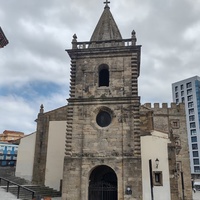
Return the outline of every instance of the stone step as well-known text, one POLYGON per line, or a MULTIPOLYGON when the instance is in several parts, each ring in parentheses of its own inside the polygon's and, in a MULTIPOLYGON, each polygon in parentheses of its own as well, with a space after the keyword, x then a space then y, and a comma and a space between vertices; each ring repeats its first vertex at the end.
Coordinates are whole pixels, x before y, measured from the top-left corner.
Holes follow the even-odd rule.
MULTIPOLYGON (((35 191, 35 196, 38 197, 36 196, 45 197, 61 197, 61 193, 60 192, 48 187, 32 185, 30 186, 31 185, 26 186, 26 184, 24 187, 32 190, 35 191)), ((20 188, 19 198, 23 200, 30 199, 28 200, 32 199, 32 194, 31 192, 26 190, 22 188, 20 188)), ((18 192, 18 187, 16 186, 10 186, 8 192, 9 192, 15 195, 16 197, 18 192)), ((6 190, 6 186, 1 187, 6 190)))
MULTIPOLYGON (((20 187, 19 198, 23 200, 28 200, 32 199, 32 192, 25 189, 24 188, 30 189, 31 190, 35 192, 35 197, 39 197, 38 196, 42 198, 47 197, 61 197, 61 192, 60 192, 48 187, 35 185, 31 184, 31 182, 21 178, 13 176, 14 175, 7 175, 9 176, 5 176, 1 177, 4 178, 12 182, 13 183, 9 183, 9 187, 8 191, 16 196, 17 196, 19 186, 18 185, 23 186, 25 188, 20 187), (14 184, 19 184, 17 185, 14 184)), ((1 182, 0 187, 6 190, 7 190, 7 181, 1 179, 1 182)))

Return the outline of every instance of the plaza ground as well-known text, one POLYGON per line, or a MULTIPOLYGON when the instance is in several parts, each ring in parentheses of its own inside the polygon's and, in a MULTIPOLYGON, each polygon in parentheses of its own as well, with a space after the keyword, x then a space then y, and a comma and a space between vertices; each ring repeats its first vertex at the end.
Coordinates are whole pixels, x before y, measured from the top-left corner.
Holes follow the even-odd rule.
POLYGON ((197 193, 193 193, 193 200, 200 200, 200 191, 195 192, 197 193))
MULTIPOLYGON (((5 200, 17 200, 16 196, 12 195, 11 193, 7 193, 5 190, 0 188, 0 199, 5 200)), ((197 193, 193 193, 193 200, 200 200, 200 191, 195 192, 197 193)), ((61 197, 55 197, 57 198, 52 198, 52 200, 61 200, 61 197)))

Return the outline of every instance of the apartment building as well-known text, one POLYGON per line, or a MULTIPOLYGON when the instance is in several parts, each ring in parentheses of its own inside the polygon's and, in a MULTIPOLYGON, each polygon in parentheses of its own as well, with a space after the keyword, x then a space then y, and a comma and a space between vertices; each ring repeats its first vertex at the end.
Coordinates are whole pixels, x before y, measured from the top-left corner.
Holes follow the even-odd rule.
POLYGON ((185 103, 186 116, 188 139, 190 157, 191 173, 192 173, 194 177, 198 177, 198 174, 200 177, 200 123, 200 77, 196 76, 190 78, 179 81, 172 84, 172 87, 173 101, 177 103, 177 104, 181 103, 185 103))
POLYGON ((16 165, 17 155, 18 149, 18 145, 12 144, 1 142, 0 143, 0 166, 14 166, 16 165))

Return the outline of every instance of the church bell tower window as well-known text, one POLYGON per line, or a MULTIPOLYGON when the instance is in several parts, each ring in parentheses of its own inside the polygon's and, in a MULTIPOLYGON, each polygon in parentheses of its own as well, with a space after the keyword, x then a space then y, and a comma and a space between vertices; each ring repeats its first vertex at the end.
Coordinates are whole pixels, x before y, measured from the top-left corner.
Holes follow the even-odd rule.
POLYGON ((100 65, 99 68, 99 87, 105 86, 108 87, 109 85, 109 69, 108 71, 109 67, 107 65, 103 64, 104 65, 100 65))

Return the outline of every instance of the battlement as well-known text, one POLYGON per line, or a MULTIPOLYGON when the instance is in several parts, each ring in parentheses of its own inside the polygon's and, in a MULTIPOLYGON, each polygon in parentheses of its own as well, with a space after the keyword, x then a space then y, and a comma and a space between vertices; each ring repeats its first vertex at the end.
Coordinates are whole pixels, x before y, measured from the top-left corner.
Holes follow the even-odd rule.
POLYGON ((154 104, 148 103, 146 103, 142 105, 145 106, 143 107, 154 110, 154 112, 158 112, 157 111, 165 113, 163 112, 167 112, 166 113, 173 111, 171 112, 177 112, 181 113, 179 112, 185 113, 185 104, 183 103, 178 104, 174 103, 171 103, 169 107, 168 103, 152 103, 154 104))

